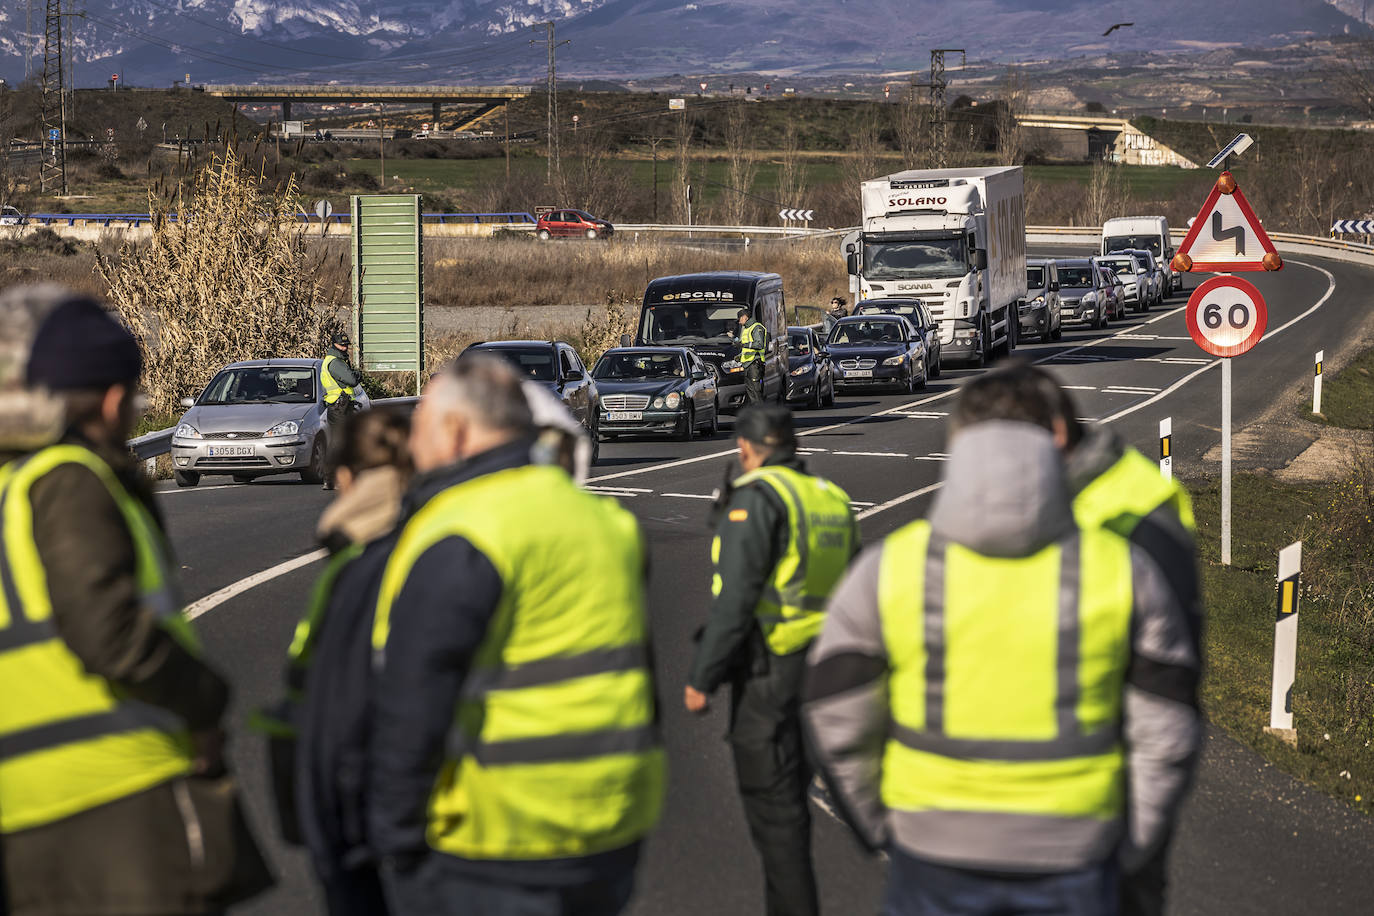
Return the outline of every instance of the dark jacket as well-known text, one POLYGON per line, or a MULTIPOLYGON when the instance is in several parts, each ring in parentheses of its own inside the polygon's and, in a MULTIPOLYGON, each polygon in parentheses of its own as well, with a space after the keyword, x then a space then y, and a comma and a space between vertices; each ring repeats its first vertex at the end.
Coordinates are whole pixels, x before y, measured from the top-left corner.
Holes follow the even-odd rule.
MULTIPOLYGON (((444 755, 445 742, 469 667, 501 600, 503 581, 488 559, 467 540, 452 536, 433 545, 416 562, 392 606, 384 663, 377 669, 368 768, 368 835, 375 849, 405 870, 430 855, 435 866, 493 882, 540 886, 584 883, 634 865, 640 844, 595 856, 549 861, 470 861, 430 851, 426 839, 428 804, 444 755)), ((416 478, 406 509, 407 519, 442 491, 481 476, 530 464, 530 442, 520 441, 500 446, 457 465, 416 478)))
MULTIPOLYGON (((687 684, 704 693, 711 693, 741 669, 763 660, 767 649, 756 621, 756 608, 790 542, 788 510, 772 487, 760 484, 728 489, 722 497, 717 530, 721 545, 717 570, 722 582, 721 592, 715 599, 698 643, 687 684)), ((794 455, 777 455, 765 460, 764 466, 785 466, 806 474, 805 464, 794 455)), ((856 526, 854 541, 856 552, 859 538, 856 526)))
POLYGON ((313 631, 314 645, 305 671, 304 698, 294 717, 299 734, 291 790, 295 804, 294 816, 322 884, 329 913, 384 914, 385 906, 375 868, 376 860, 365 831, 365 775, 371 695, 371 628, 381 576, 394 543, 394 528, 400 513, 401 477, 394 469, 386 468, 360 473, 353 488, 330 505, 322 517, 316 534, 335 553, 354 545, 367 545, 338 572, 326 610, 313 631))
MULTIPOLYGON (((272 880, 242 816, 231 779, 220 776, 182 778, 56 822, 7 835, 4 839, 5 880, 13 916, 45 914, 187 914, 213 912, 268 888, 272 880)), ((193 731, 216 727, 227 708, 229 690, 222 678, 168 635, 142 605, 138 595, 134 545, 117 505, 99 479, 85 467, 64 464, 36 482, 32 490, 34 537, 47 577, 55 624, 62 639, 90 673, 107 679, 133 699, 172 711, 193 731)), ((137 464, 125 453, 95 448, 129 490, 161 521, 152 494, 137 464)), ((91 446, 72 435, 68 442, 91 446)))
POLYGON ((361 381, 357 373, 349 361, 347 355, 332 346, 325 356, 333 356, 337 358, 330 366, 330 375, 338 382, 341 387, 347 388, 359 386, 361 381))

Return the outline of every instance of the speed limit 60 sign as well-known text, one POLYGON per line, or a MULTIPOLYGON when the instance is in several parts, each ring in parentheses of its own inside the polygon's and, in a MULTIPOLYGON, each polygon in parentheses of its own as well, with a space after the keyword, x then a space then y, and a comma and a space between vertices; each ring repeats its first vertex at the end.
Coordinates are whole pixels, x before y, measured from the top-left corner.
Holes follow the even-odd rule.
POLYGON ((1204 351, 1219 357, 1233 357, 1243 354, 1257 344, 1264 334, 1267 323, 1267 309, 1260 291, 1248 281, 1232 276, 1220 276, 1209 279, 1196 288, 1188 301, 1186 315, 1188 329, 1193 339, 1204 351))

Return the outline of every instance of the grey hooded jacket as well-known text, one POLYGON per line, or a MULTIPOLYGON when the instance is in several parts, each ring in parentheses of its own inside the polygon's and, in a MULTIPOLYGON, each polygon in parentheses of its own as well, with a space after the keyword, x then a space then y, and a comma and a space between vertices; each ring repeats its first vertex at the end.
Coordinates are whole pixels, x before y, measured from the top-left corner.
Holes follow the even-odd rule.
MULTIPOLYGON (((803 711, 816 759, 839 807, 861 840, 874 849, 894 845, 910 856, 968 869, 1047 873, 1079 869, 1117 855, 1129 873, 1160 845, 1175 817, 1195 762, 1200 736, 1199 717, 1191 691, 1200 663, 1186 612, 1153 558, 1132 545, 1133 604, 1129 663, 1120 730, 1127 755, 1124 818, 1113 824, 1085 824, 1081 819, 990 815, 952 811, 917 817, 885 809, 881 797, 883 753, 890 726, 887 660, 878 603, 879 575, 886 542, 863 552, 832 596, 825 626, 811 651, 803 711)), ((1075 537, 1076 531, 1063 465, 1048 433, 1025 423, 991 422, 970 427, 955 437, 947 466, 950 470, 930 516, 932 535, 990 557, 1023 557, 1075 537)), ((1005 614, 1014 626, 1015 594, 987 612, 1005 614)))

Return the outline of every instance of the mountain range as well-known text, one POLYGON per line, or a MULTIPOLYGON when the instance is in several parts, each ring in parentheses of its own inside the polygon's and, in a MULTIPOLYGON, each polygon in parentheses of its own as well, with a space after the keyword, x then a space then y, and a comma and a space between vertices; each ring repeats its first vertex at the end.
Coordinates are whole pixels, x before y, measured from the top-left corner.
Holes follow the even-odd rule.
MULTIPOLYGON (((125 85, 165 86, 188 75, 192 82, 338 82, 342 83, 527 82, 543 76, 547 53, 530 27, 549 20, 557 22, 560 73, 573 77, 629 78, 680 73, 745 72, 784 75, 826 72, 895 72, 925 68, 932 47, 961 47, 980 61, 1058 60, 1144 51, 1173 52, 1224 47, 1273 47, 1313 38, 1368 32, 1362 0, 1153 0, 576 0, 84 0, 85 19, 70 19, 77 85, 102 85, 110 73, 119 73, 125 85)), ((41 67, 42 0, 12 0, 0 8, 0 77, 14 81, 41 67)))

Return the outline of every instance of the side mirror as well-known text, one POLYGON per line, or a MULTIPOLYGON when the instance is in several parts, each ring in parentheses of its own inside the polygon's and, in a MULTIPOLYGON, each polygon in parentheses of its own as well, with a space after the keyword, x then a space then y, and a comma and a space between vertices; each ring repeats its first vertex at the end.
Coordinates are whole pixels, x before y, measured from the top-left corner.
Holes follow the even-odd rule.
POLYGON ((187 396, 189 397, 183 397, 180 401, 180 406, 187 408, 195 407, 196 402, 196 398, 187 396))
POLYGON ((693 381, 704 381, 708 379, 709 375, 706 371, 697 369, 692 372, 691 377, 693 381))
POLYGON ((846 265, 848 276, 857 276, 859 273, 859 268, 858 255, 855 253, 848 253, 846 256, 846 265))
POLYGON ((564 378, 567 381, 576 381, 584 378, 584 374, 582 370, 574 368, 565 373, 564 378))
POLYGON ((633 346, 633 339, 631 335, 627 334, 622 334, 620 337, 620 347, 629 347, 633 346))
POLYGON ((1052 281, 1049 285, 1049 290, 1053 292, 1055 291, 1059 291, 1061 287, 1060 283, 1056 281, 1052 281))
POLYGON ((988 267, 987 252, 985 249, 974 249, 972 259, 972 267, 976 270, 984 270, 988 267))

